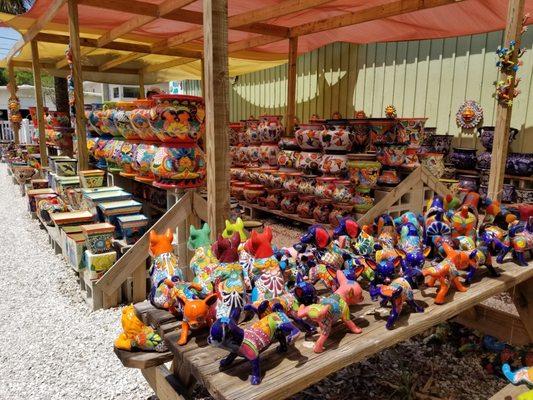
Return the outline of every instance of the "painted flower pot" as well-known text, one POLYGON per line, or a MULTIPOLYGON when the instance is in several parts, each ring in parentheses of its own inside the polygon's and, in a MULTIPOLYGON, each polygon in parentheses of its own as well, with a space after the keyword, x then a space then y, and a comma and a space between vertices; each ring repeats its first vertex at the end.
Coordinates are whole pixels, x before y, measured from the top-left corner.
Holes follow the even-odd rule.
POLYGON ((122 144, 122 140, 112 139, 108 139, 103 149, 103 153, 106 163, 108 171, 117 172, 121 170, 118 166, 117 161, 118 155, 120 152, 120 147, 122 144))
POLYGON ((91 109, 86 111, 86 115, 88 124, 91 128, 89 129, 93 132, 99 135, 103 135, 106 133, 102 129, 102 122, 101 118, 102 114, 102 109, 103 105, 99 103, 94 103, 90 105, 91 109))
POLYGON ((67 112, 53 111, 49 111, 46 116, 45 119, 47 124, 53 128, 70 128, 71 126, 69 115, 67 112))
POLYGON ((246 176, 245 180, 249 181, 247 182, 258 184, 259 182, 259 176, 261 169, 262 168, 256 167, 248 167, 250 168, 246 168, 246 176))
POLYGON ((151 165, 156 153, 158 150, 158 146, 148 143, 139 143, 136 150, 134 162, 132 164, 133 170, 137 172, 137 174, 134 179, 141 182, 152 183, 155 178, 153 173, 151 169, 151 165))
POLYGON ((377 182, 381 168, 381 163, 375 160, 375 156, 366 154, 358 154, 354 155, 348 155, 348 159, 347 166, 349 174, 349 178, 353 185, 360 190, 369 191, 377 184, 377 182))
POLYGON ((408 147, 405 152, 405 159, 404 164, 406 167, 415 168, 419 166, 420 165, 419 160, 417 149, 417 148, 408 147))
POLYGON ((229 147, 229 151, 231 166, 234 166, 239 164, 237 157, 238 146, 231 146, 229 147))
POLYGON ((354 196, 354 209, 356 213, 363 214, 369 211, 373 207, 374 203, 374 199, 366 192, 361 191, 356 189, 354 196))
POLYGON ((449 154, 451 147, 453 139, 453 135, 449 135, 445 134, 447 135, 433 135, 432 142, 432 148, 433 152, 437 153, 441 153, 445 155, 449 154))
POLYGON ((126 139, 133 140, 139 139, 139 136, 137 132, 133 127, 130 118, 131 112, 135 107, 134 102, 117 102, 117 107, 113 115, 113 120, 116 127, 117 131, 120 135, 126 139))
POLYGON ((310 152, 304 151, 300 153, 300 157, 297 161, 296 168, 303 172, 308 173, 318 171, 322 160, 323 154, 316 152, 310 152))
POLYGON ((98 118, 100 119, 100 128, 103 133, 109 135, 116 137, 121 137, 121 136, 116 127, 114 120, 114 114, 116 111, 116 102, 110 102, 104 102, 102 110, 97 111, 98 118))
POLYGON ((311 195, 300 196, 296 211, 297 215, 301 218, 309 219, 313 218, 313 211, 316 206, 315 196, 311 195))
POLYGON ((469 170, 474 169, 476 165, 476 149, 464 148, 460 148, 454 147, 452 152, 450 156, 450 161, 454 166, 454 167, 458 169, 469 170))
POLYGON ((265 189, 263 185, 257 184, 249 184, 244 187, 244 197, 247 202, 252 203, 257 203, 257 199, 265 194, 265 189))
POLYGON ((259 134, 259 120, 252 119, 244 120, 245 128, 246 128, 243 137, 243 143, 246 145, 260 145, 261 141, 259 134))
POLYGON ((259 165, 261 161, 261 157, 260 148, 259 146, 248 146, 246 149, 248 162, 254 164, 259 165))
POLYGON ((243 179, 244 173, 245 172, 244 168, 236 167, 231 167, 230 170, 230 176, 231 180, 241 181, 243 179))
POLYGON ((129 116, 130 122, 133 129, 139 138, 144 141, 159 141, 159 140, 152 128, 150 124, 151 110, 154 105, 154 101, 151 99, 138 99, 134 101, 136 107, 130 111, 129 116))
POLYGON ((296 209, 298 205, 298 195, 299 195, 297 191, 290 191, 288 192, 284 192, 283 195, 282 199, 280 203, 280 207, 281 211, 287 214, 294 214, 296 213, 296 209))
POLYGON ((394 145, 380 145, 376 146, 377 155, 377 159, 382 165, 387 166, 399 166, 405 163, 405 152, 407 148, 407 145, 394 145))
POLYGON ((302 195, 314 195, 315 193, 316 180, 317 176, 315 175, 302 175, 301 178, 300 182, 298 186, 298 192, 302 195))
MULTIPOLYGON (((492 149, 493 144, 495 127, 493 126, 485 126, 477 128, 479 138, 481 143, 486 150, 490 152, 492 149)), ((519 132, 518 129, 510 128, 509 131, 509 146, 515 139, 519 132)))
POLYGON ((112 241, 115 229, 115 226, 108 223, 97 223, 99 224, 82 225, 81 228, 83 232, 87 248, 94 254, 100 254, 108 252, 112 250, 112 241))
POLYGON ((320 132, 320 141, 323 150, 327 152, 347 152, 352 149, 354 142, 354 136, 351 125, 348 120, 327 120, 325 129, 320 132))
POLYGON ((395 186, 400 182, 400 178, 399 178, 396 170, 392 169, 384 169, 378 179, 378 183, 381 185, 390 186, 395 186))
POLYGON ((77 176, 77 159, 59 159, 54 162, 54 171, 56 175, 61 176, 77 176))
POLYGON ((288 191, 292 192, 296 192, 298 190, 303 174, 302 172, 291 172, 286 174, 286 178, 284 184, 283 182, 283 187, 288 191))
POLYGON ((437 135, 437 128, 435 127, 424 127, 424 134, 422 138, 421 139, 421 145, 426 146, 432 146, 433 144, 433 136, 437 135))
POLYGON ((517 202, 520 203, 533 204, 533 189, 518 189, 517 187, 516 192, 517 202))
POLYGON ((444 154, 432 152, 429 152, 421 155, 421 164, 427 168, 435 177, 440 178, 443 176, 445 167, 444 162, 444 154))
POLYGON ((458 173, 457 178, 459 181, 459 187, 465 192, 472 191, 477 192, 479 184, 479 179, 478 175, 463 174, 459 174, 458 173))
POLYGON ((511 184, 505 184, 503 185, 502 196, 502 202, 507 203, 514 203, 516 199, 516 194, 515 187, 511 184))
POLYGON ((316 222, 325 224, 329 223, 329 215, 332 209, 331 203, 331 199, 318 199, 317 204, 313 210, 313 217, 316 222))
POLYGON ((506 165, 506 171, 508 174, 520 176, 527 176, 531 177, 533 174, 533 153, 509 153, 507 158, 506 165))
POLYGON ((201 186, 204 184, 206 173, 205 155, 197 145, 182 143, 179 147, 167 145, 161 146, 156 153, 152 161, 151 168, 152 172, 156 178, 154 186, 165 189, 178 188, 192 188, 201 186))
POLYGON ((283 150, 300 150, 300 147, 296 138, 282 137, 279 141, 278 143, 278 147, 283 150))
POLYGON ((323 154, 319 167, 319 169, 323 174, 332 175, 344 175, 347 170, 346 162, 347 164, 347 156, 343 154, 323 154))
POLYGON ((296 168, 298 164, 299 160, 301 156, 301 153, 293 150, 278 150, 277 163, 279 167, 288 168, 296 168))
POLYGON ((84 188, 95 188, 103 186, 105 171, 98 169, 94 170, 87 170, 79 172, 81 185, 84 188))
POLYGON ((260 141, 263 143, 277 143, 282 135, 284 129, 281 120, 282 116, 278 115, 264 115, 260 117, 260 121, 258 127, 260 141))
POLYGON ((358 152, 364 152, 368 150, 370 143, 370 126, 368 121, 365 117, 364 119, 355 119, 349 120, 353 134, 353 151, 358 152))
POLYGON ((398 122, 396 126, 396 142, 400 144, 408 144, 411 148, 416 148, 420 146, 423 140, 424 136, 424 125, 428 118, 398 118, 397 120, 398 122))
POLYGON ((265 200, 265 206, 270 209, 275 210, 281 209, 280 208, 280 204, 282 199, 282 195, 284 191, 283 189, 268 189, 267 192, 267 196, 265 200))
POLYGON ((326 176, 316 177, 315 195, 317 199, 330 199, 333 197, 333 193, 336 187, 335 182, 338 178, 326 176))
POLYGON ((321 142, 320 140, 321 132, 327 128, 321 123, 311 123, 307 124, 300 124, 298 128, 295 132, 295 137, 300 148, 307 151, 320 150, 321 148, 321 142))
POLYGON ((242 134, 244 130, 244 124, 241 122, 230 122, 229 125, 229 135, 230 145, 232 146, 236 146, 240 144, 242 140, 242 134))
POLYGON ((333 208, 329 215, 329 222, 332 227, 335 227, 339 225, 339 222, 342 218, 353 214, 354 210, 354 203, 333 203, 333 208))
POLYGON ((353 198, 354 190, 350 180, 339 179, 334 181, 335 187, 332 196, 333 201, 336 203, 345 203, 352 202, 353 198))
POLYGON ((244 200, 244 191, 245 187, 249 184, 248 182, 236 181, 238 182, 233 182, 231 185, 232 194, 236 199, 240 200, 244 200))
POLYGON ((477 156, 477 164, 476 164, 478 169, 490 169, 491 161, 491 154, 488 150, 484 152, 480 152, 477 156))
POLYGON ((235 152, 235 156, 236 164, 239 165, 245 165, 249 162, 248 153, 248 147, 244 147, 240 146, 236 148, 235 152))
POLYGON ((269 187, 277 189, 280 189, 284 187, 285 182, 287 179, 287 174, 289 173, 279 171, 275 171, 270 174, 270 176, 269 187))
POLYGON ((273 169, 269 167, 261 167, 259 171, 258 180, 259 183, 266 187, 268 187, 271 181, 271 176, 273 172, 278 171, 275 169, 273 169))
POLYGON ((369 125, 369 129, 371 146, 371 150, 374 149, 376 144, 390 144, 395 143, 396 139, 395 125, 395 121, 391 119, 383 118, 369 118, 367 120, 369 125))
POLYGON ((278 153, 279 149, 277 144, 262 144, 260 147, 260 158, 263 163, 272 166, 277 166, 278 164, 278 153))
POLYGON ((120 173, 121 176, 129 177, 133 177, 138 173, 134 169, 132 165, 134 162, 136 155, 136 151, 139 143, 130 142, 128 141, 124 141, 120 149, 121 153, 120 157, 119 166, 123 169, 120 173))
POLYGON ((107 142, 112 139, 108 139, 101 137, 100 137, 96 143, 96 145, 94 149, 94 156, 97 161, 96 167, 100 169, 105 169, 107 168, 107 164, 105 156, 106 152, 107 142))
POLYGON ((151 110, 150 119, 150 125, 161 142, 180 143, 194 143, 203 135, 205 127, 204 125, 205 111, 204 101, 201 97, 182 95, 163 94, 152 96, 156 104, 151 110))

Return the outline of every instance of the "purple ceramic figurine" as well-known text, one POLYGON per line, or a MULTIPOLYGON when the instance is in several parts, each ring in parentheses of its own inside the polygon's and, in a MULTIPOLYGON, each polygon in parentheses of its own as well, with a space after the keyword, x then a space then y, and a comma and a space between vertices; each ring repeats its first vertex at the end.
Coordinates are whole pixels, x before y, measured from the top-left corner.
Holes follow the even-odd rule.
POLYGON ((513 258, 518 265, 527 266, 528 264, 523 254, 527 251, 531 254, 533 250, 533 218, 530 218, 527 224, 519 221, 514 221, 509 224, 509 231, 508 233, 509 243, 500 254, 497 258, 498 263, 502 263, 505 256, 509 251, 512 251, 513 258))

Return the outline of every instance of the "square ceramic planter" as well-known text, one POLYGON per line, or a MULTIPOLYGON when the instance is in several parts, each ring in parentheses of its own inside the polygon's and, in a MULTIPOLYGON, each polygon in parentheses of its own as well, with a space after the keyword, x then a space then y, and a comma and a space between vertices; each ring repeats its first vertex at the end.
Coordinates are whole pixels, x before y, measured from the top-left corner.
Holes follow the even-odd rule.
POLYGON ((60 160, 54 160, 54 172, 59 176, 72 177, 77 175, 77 159, 62 159, 60 160))
POLYGON ((69 264, 74 270, 78 271, 84 268, 83 257, 84 252, 85 248, 85 236, 81 233, 75 233, 71 234, 67 234, 65 240, 65 252, 67 260, 69 264))
POLYGON ((99 279, 105 272, 111 268, 116 261, 117 257, 117 253, 114 251, 98 254, 93 254, 90 250, 86 249, 84 252, 84 260, 86 272, 91 280, 99 279))
POLYGON ((100 221, 104 221, 104 217, 97 206, 101 203, 119 201, 123 201, 128 200, 132 198, 132 194, 119 189, 114 191, 99 191, 83 194, 85 208, 96 214, 97 213, 100 221))
POLYGON ((52 188, 61 196, 66 197, 66 190, 72 188, 80 188, 80 178, 77 176, 63 176, 53 175, 52 188))
POLYGON ((100 254, 108 252, 112 250, 112 241, 115 228, 113 225, 106 223, 96 223, 98 224, 83 225, 81 226, 86 242, 86 248, 95 254, 100 254))
POLYGON ((81 180, 81 186, 84 188, 93 188, 102 187, 104 179, 105 171, 97 169, 91 170, 80 171, 79 176, 80 174, 81 180))
POLYGON ((148 219, 145 215, 141 214, 134 214, 132 215, 125 215, 117 217, 117 221, 119 226, 119 234, 122 239, 128 244, 133 244, 139 240, 144 234, 148 226, 148 219))
POLYGON ((49 188, 45 188, 43 189, 31 189, 27 191, 28 201, 28 207, 30 212, 36 212, 36 196, 43 195, 51 195, 56 193, 51 189, 49 188))
POLYGON ((94 215, 87 211, 75 211, 73 212, 68 212, 52 213, 50 216, 55 225, 59 227, 69 225, 80 225, 92 223, 94 219, 94 215))
POLYGON ((34 179, 32 180, 31 181, 32 189, 44 189, 49 187, 49 184, 47 179, 34 179))
POLYGON ((119 228, 117 218, 119 216, 135 214, 139 213, 142 207, 142 203, 131 199, 129 200, 120 201, 104 202, 98 204, 99 214, 104 218, 105 222, 112 223, 115 227, 119 228))

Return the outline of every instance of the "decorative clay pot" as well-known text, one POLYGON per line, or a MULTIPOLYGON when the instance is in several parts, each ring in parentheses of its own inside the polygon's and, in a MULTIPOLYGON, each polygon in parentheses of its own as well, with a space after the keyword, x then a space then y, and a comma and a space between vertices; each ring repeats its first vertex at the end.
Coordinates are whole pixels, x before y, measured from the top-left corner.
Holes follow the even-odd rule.
POLYGON ((194 143, 203 135, 204 129, 205 108, 204 101, 201 97, 183 95, 161 94, 153 97, 156 103, 151 112, 150 124, 156 135, 162 142, 181 143, 194 143))
POLYGON ((141 182, 150 183, 155 179, 151 169, 151 165, 156 153, 159 147, 152 144, 146 143, 140 143, 137 147, 135 155, 135 159, 132 165, 133 170, 138 172, 134 179, 141 182))
POLYGON ((447 135, 433 135, 432 142, 432 146, 433 152, 437 153, 441 153, 445 155, 449 154, 451 148, 453 137, 454 136, 450 135, 446 134, 447 135))
POLYGON ((348 203, 353 201, 354 190, 350 180, 344 180, 340 179, 334 181, 335 188, 332 195, 332 198, 335 203, 348 203))
POLYGON ((139 139, 139 135, 134 129, 131 123, 130 117, 131 111, 135 108, 135 104, 132 102, 117 102, 117 108, 113 114, 113 119, 117 132, 121 135, 126 139, 132 140, 139 139))
POLYGON ((524 203, 533 204, 533 189, 516 189, 516 195, 518 204, 519 203, 524 203))
POLYGON ((300 150, 297 139, 295 138, 286 137, 282 137, 278 143, 279 148, 283 150, 300 150))
POLYGON ((429 152, 422 155, 421 162, 435 177, 440 178, 443 176, 445 166, 444 163, 444 154, 440 153, 429 152))
POLYGON ((106 169, 107 165, 105 157, 105 151, 107 142, 111 139, 108 139, 100 137, 96 143, 95 144, 94 153, 94 157, 97 161, 96 167, 100 169, 106 169))
POLYGON ((229 125, 229 135, 230 145, 232 146, 236 146, 240 144, 242 140, 242 134, 244 130, 244 124, 241 122, 230 122, 229 125))
POLYGON ((283 197, 280 203, 280 205, 281 211, 287 214, 295 214, 298 203, 298 192, 296 191, 288 191, 290 192, 285 192, 283 193, 283 197))
POLYGON ((315 191, 316 181, 317 176, 315 175, 302 175, 301 178, 298 188, 298 192, 302 195, 314 195, 315 191))
POLYGON ((270 175, 269 187, 277 189, 282 189, 287 178, 287 173, 278 171, 274 171, 270 175))
POLYGON ((89 110, 85 110, 86 115, 88 124, 91 128, 89 129, 93 132, 99 135, 103 135, 104 133, 102 129, 102 122, 100 118, 102 110, 102 104, 98 103, 94 103, 90 105, 91 109, 89 110))
POLYGON ((461 174, 457 174, 457 178, 459 181, 459 186, 462 190, 466 192, 471 191, 477 192, 479 184, 479 179, 478 175, 461 174))
POLYGON ((265 189, 263 185, 257 184, 248 184, 248 185, 244 187, 244 197, 247 202, 252 203, 257 203, 257 199, 265 194, 265 189))
POLYGON ((283 187, 288 191, 293 192, 297 192, 302 178, 303 174, 302 172, 291 172, 286 174, 286 179, 284 183, 283 182, 283 187))
POLYGON ((106 144, 104 148, 104 152, 108 170, 112 172, 120 172, 121 168, 119 164, 121 152, 121 147, 124 140, 114 139, 110 139, 106 144))
POLYGON ((502 198, 502 202, 507 203, 514 203, 516 199, 516 194, 515 187, 511 184, 505 184, 503 185, 502 198))
POLYGON ((248 182, 238 181, 237 181, 231 184, 232 195, 237 199, 240 200, 244 200, 244 191, 245 187, 249 184, 248 182))
POLYGON ((319 123, 310 123, 308 124, 300 124, 298 129, 295 131, 295 135, 297 142, 299 146, 302 150, 321 150, 321 143, 320 139, 321 133, 325 128, 323 124, 319 123))
POLYGON ((283 189, 268 189, 267 192, 268 194, 265 201, 265 206, 270 209, 279 209, 282 197, 282 195, 284 191, 283 189))
POLYGON ((390 144, 395 143, 396 138, 395 129, 395 121, 390 119, 382 118, 371 118, 367 120, 368 122, 371 145, 371 150, 373 149, 375 144, 379 144, 388 143, 390 144))
POLYGON ((248 146, 247 148, 246 146, 247 158, 248 162, 251 163, 259 165, 261 161, 260 147, 258 146, 248 146))
POLYGON ((300 155, 297 161, 296 168, 306 173, 310 173, 318 170, 322 159, 322 153, 314 152, 309 152, 305 151, 300 153, 300 155))
MULTIPOLYGON (((36 107, 28 107, 28 108, 31 118, 33 125, 36 128, 38 128, 38 124, 37 109, 36 107)), ((43 112, 45 116, 49 111, 48 107, 43 107, 43 112)), ((46 117, 45 119, 45 126, 46 124, 46 117)))
POLYGON ((104 134, 111 135, 115 137, 119 137, 121 136, 118 131, 115 125, 114 121, 114 117, 116 102, 104 102, 102 110, 98 111, 97 114, 100 121, 100 129, 104 134))
POLYGON ((244 121, 246 129, 243 138, 243 143, 246 145, 258 145, 262 142, 259 135, 259 120, 250 119, 244 121))
POLYGON ((531 177, 533 174, 533 153, 509 153, 507 158, 506 165, 506 171, 508 174, 520 176, 527 176, 531 177))
POLYGON ((301 156, 300 152, 292 150, 278 150, 277 163, 279 167, 288 168, 296 168, 299 162, 301 156))
POLYGON ((464 148, 460 148, 454 147, 452 152, 450 156, 450 161, 457 169, 470 170, 475 168, 476 164, 476 149, 464 148))
POLYGON ((354 210, 358 213, 363 214, 370 210, 373 206, 374 204, 374 200, 368 193, 360 191, 359 189, 356 189, 354 196, 354 210))
POLYGON ((313 211, 316 206, 315 197, 311 195, 300 196, 296 211, 296 212, 300 218, 304 218, 308 219, 313 218, 313 211))
POLYGON ((478 169, 490 169, 491 159, 491 153, 487 151, 483 152, 480 152, 477 156, 477 163, 476 165, 478 169))
POLYGON ((326 120, 326 129, 323 129, 320 133, 320 140, 322 148, 325 152, 347 152, 352 149, 354 142, 354 136, 351 125, 349 124, 348 120, 326 120))
POLYGON ((433 136, 437 134, 437 128, 435 127, 424 127, 424 134, 422 138, 421 139, 421 145, 430 146, 433 144, 433 136))
POLYGON ((155 134, 150 124, 151 109, 154 105, 154 101, 150 99, 138 99, 134 101, 136 107, 130 112, 129 116, 132 128, 137 134, 140 139, 144 141, 158 141, 158 138, 155 134))
POLYGON ((367 118, 363 119, 355 119, 349 120, 353 134, 353 151, 358 152, 364 152, 368 150, 370 142, 370 127, 367 118))
POLYGON ((428 118, 397 118, 398 123, 396 126, 396 142, 402 144, 408 144, 410 148, 415 148, 419 147, 423 139, 424 135, 424 125, 428 118))
POLYGON ((319 168, 323 174, 334 175, 342 175, 346 173, 347 169, 346 163, 347 161, 347 156, 343 154, 323 154, 322 157, 319 168))
POLYGON ((353 203, 333 203, 333 208, 329 215, 329 222, 333 228, 339 225, 339 221, 344 217, 353 214, 354 208, 353 203))
POLYGON ((134 177, 137 173, 133 168, 132 163, 134 162, 136 154, 136 150, 138 145, 139 144, 127 141, 124 141, 121 147, 120 166, 122 168, 122 172, 120 172, 120 176, 130 177, 134 177))
POLYGON ((404 164, 406 167, 415 168, 419 166, 420 165, 417 150, 418 149, 414 148, 408 147, 405 152, 405 159, 404 164))
MULTIPOLYGON (((482 145, 489 153, 492 149, 493 144, 495 127, 493 126, 485 126, 477 128, 478 136, 482 145)), ((516 138, 519 132, 518 129, 510 128, 509 133, 509 144, 511 144, 516 138)))
POLYGON ((381 167, 381 163, 371 160, 376 158, 374 155, 362 154, 358 154, 356 155, 348 155, 348 160, 347 165, 349 173, 349 178, 353 185, 359 189, 359 190, 368 191, 376 185, 381 167))
POLYGON ((258 128, 260 141, 263 143, 277 143, 279 140, 284 130, 281 120, 282 116, 278 115, 264 115, 259 117, 260 121, 258 128))
POLYGON ((387 166, 399 166, 403 164, 405 160, 405 153, 407 146, 405 145, 376 145, 377 155, 377 159, 382 165, 387 166))
POLYGON ((326 176, 316 177, 315 195, 317 199, 331 199, 333 195, 335 188, 335 182, 338 178, 326 176))
POLYGON ((159 147, 152 161, 151 169, 156 179, 153 185, 164 189, 175 188, 191 188, 203 186, 206 174, 205 156, 201 149, 195 145, 183 145, 176 147, 167 145, 159 147))
POLYGON ((331 203, 331 199, 317 199, 317 204, 313 210, 313 217, 316 222, 325 224, 329 222, 329 215, 332 209, 331 203))
POLYGON ((381 185, 391 186, 395 186, 400 182, 400 178, 399 178, 396 170, 392 169, 384 169, 378 179, 378 183, 381 185))
POLYGON ((278 153, 279 149, 277 144, 262 144, 260 147, 260 158, 262 162, 271 166, 277 166, 278 164, 278 153))

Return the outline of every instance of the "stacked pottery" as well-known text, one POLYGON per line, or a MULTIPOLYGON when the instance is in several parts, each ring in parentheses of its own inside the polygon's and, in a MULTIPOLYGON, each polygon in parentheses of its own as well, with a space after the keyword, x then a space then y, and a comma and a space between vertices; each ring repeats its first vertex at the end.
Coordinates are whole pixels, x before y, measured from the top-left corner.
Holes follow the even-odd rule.
POLYGON ((243 136, 243 145, 260 145, 261 141, 259 133, 259 120, 253 119, 249 119, 244 121, 245 127, 245 132, 243 136))
POLYGON ((281 120, 282 116, 278 115, 264 115, 260 117, 260 121, 258 125, 259 138, 262 143, 273 143, 277 144, 284 130, 281 120))
POLYGON ((298 192, 303 196, 308 195, 313 195, 315 194, 315 190, 317 175, 308 174, 306 175, 302 175, 300 181, 298 188, 298 192))
POLYGON ((445 167, 444 162, 444 154, 439 152, 428 152, 421 155, 421 164, 427 168, 435 177, 440 178, 443 176, 445 167))
POLYGON ((154 101, 150 99, 138 99, 134 101, 135 107, 134 109, 130 111, 129 116, 130 122, 133 129, 139 138, 144 141, 158 141, 158 139, 151 127, 150 124, 151 109, 154 105, 154 101))
POLYGON ((298 197, 299 195, 297 191, 285 191, 283 194, 280 205, 281 211, 287 214, 295 214, 298 204, 298 197))
POLYGON ((473 170, 476 165, 476 149, 466 148, 462 148, 454 147, 452 152, 450 155, 450 161, 457 169, 468 170, 473 170))
POLYGON ((321 133, 325 128, 323 122, 314 122, 307 124, 300 124, 295 131, 295 138, 302 151, 299 155, 296 165, 295 165, 299 170, 308 174, 313 173, 318 171, 322 157, 321 148, 322 150, 320 138, 321 133))
POLYGON ((140 138, 131 123, 130 115, 132 110, 135 108, 135 104, 132 102, 117 102, 116 105, 117 108, 113 114, 113 118, 116 129, 119 134, 123 137, 128 140, 135 140, 140 138))
POLYGON ((289 172, 286 174, 286 178, 283 184, 284 189, 287 191, 294 192, 298 192, 299 187, 302 179, 303 173, 301 172, 289 172))
POLYGON ((264 196, 265 192, 265 189, 263 185, 257 184, 249 184, 245 186, 243 191, 245 200, 249 203, 257 203, 258 199, 263 196, 264 196))
POLYGON ((368 127, 370 138, 370 150, 375 152, 377 144, 391 144, 395 143, 396 138, 395 131, 395 122, 393 119, 383 118, 367 118, 368 123, 368 127))
POLYGON ((329 223, 329 216, 332 210, 331 199, 321 198, 317 199, 315 208, 313 210, 313 217, 317 223, 325 224, 329 223))
POLYGON ((347 164, 349 175, 349 179, 356 188, 364 192, 368 192, 373 189, 377 182, 381 168, 381 163, 376 160, 376 156, 373 154, 349 154, 347 164))
POLYGON ((533 153, 509 153, 507 158, 506 165, 506 172, 511 175, 522 176, 526 176, 531 177, 533 174, 533 153))
POLYGON ((128 141, 124 141, 122 145, 120 150, 121 152, 119 161, 119 165, 123 171, 119 173, 122 176, 129 177, 133 177, 136 175, 136 171, 134 170, 133 165, 136 155, 136 151, 138 143, 128 141))
POLYGON ((151 169, 155 177, 154 186, 165 189, 180 188, 193 188, 202 186, 205 180, 206 174, 205 156, 200 147, 195 144, 182 143, 179 147, 173 145, 167 144, 160 146, 152 161, 151 169))
POLYGON ((360 153, 364 153, 369 149, 370 145, 370 126, 368 121, 365 117, 364 119, 355 119, 349 120, 353 134, 353 146, 352 151, 360 153))
POLYGON ((230 122, 229 125, 229 137, 230 145, 233 146, 238 146, 242 141, 242 135, 244 131, 244 124, 241 122, 230 122))
POLYGON ((90 107, 86 107, 85 111, 87 119, 88 124, 90 127, 90 131, 96 134, 100 135, 104 134, 102 127, 101 112, 102 114, 102 104, 98 103, 93 103, 90 107))
POLYGON ((244 200, 244 190, 248 182, 242 181, 232 181, 231 186, 230 184, 231 195, 237 199, 240 200, 244 200))
POLYGON ((116 102, 104 102, 102 110, 96 112, 99 119, 100 130, 103 134, 110 135, 116 137, 121 136, 116 127, 114 120, 114 114, 116 110, 116 102))
POLYGON ((378 179, 378 183, 381 185, 388 186, 396 186, 400 181, 400 179, 395 169, 383 169, 381 174, 378 179))
POLYGON ((296 210, 296 212, 300 218, 310 219, 313 218, 313 211, 316 206, 315 195, 304 195, 300 196, 298 204, 296 210))
POLYGON ((319 168, 322 173, 326 175, 344 175, 347 169, 346 164, 347 158, 345 153, 350 152, 354 144, 354 135, 351 125, 348 120, 327 120, 325 129, 320 132, 320 141, 322 148, 325 153, 322 157, 319 168))
POLYGON ((267 189, 267 196, 265 202, 265 206, 270 209, 275 210, 279 209, 282 198, 282 197, 284 190, 279 188, 271 188, 267 189))
POLYGON ((155 178, 153 173, 151 169, 152 162, 158 149, 158 146, 148 143, 139 143, 136 149, 134 161, 131 163, 133 171, 136 173, 135 180, 146 183, 151 183, 155 178))
MULTIPOLYGON (((481 143, 486 150, 490 152, 492 149, 494 137, 495 127, 493 126, 484 126, 477 129, 479 139, 481 143)), ((518 129, 510 128, 509 131, 509 146, 515 139, 519 132, 518 129)))

